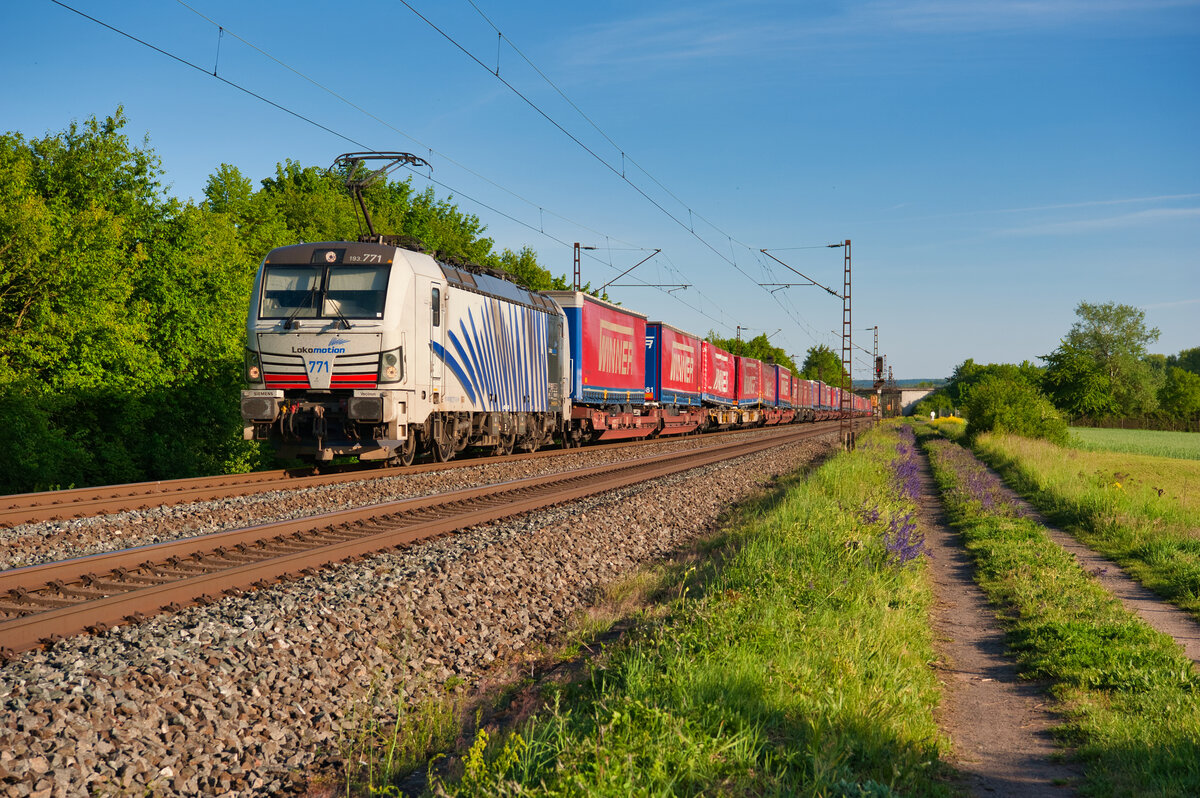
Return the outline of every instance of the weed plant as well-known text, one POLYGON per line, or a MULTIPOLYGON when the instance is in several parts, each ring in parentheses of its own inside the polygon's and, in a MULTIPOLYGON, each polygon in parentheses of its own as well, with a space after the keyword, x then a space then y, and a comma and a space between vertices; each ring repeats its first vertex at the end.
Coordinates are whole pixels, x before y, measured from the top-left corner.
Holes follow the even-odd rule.
POLYGON ((1051 519, 1090 546, 1122 565, 1136 580, 1200 618, 1200 462, 1122 453, 1079 451, 1012 436, 980 436, 975 450, 1051 519))
POLYGON ((787 475, 772 493, 741 508, 699 565, 672 586, 664 613, 644 616, 595 666, 585 681, 555 689, 545 710, 508 736, 480 731, 463 761, 461 779, 432 784, 435 793, 454 795, 695 795, 706 794, 846 796, 950 795, 940 778, 942 741, 931 714, 938 695, 927 611, 932 601, 919 536, 913 533, 911 499, 899 497, 895 480, 910 445, 889 428, 860 437, 857 452, 837 455, 810 477, 787 475))
POLYGON ((351 706, 342 724, 337 746, 343 766, 342 778, 345 794, 399 795, 394 785, 406 775, 423 766, 434 756, 452 745, 462 729, 459 720, 463 705, 459 684, 453 681, 445 684, 444 695, 414 702, 402 691, 390 697, 374 683, 362 699, 351 706))
POLYGON ((1127 610, 1046 535, 1044 528, 998 494, 994 480, 980 477, 982 466, 962 446, 925 434, 925 443, 952 522, 960 529, 977 568, 977 579, 993 603, 1003 608, 1009 642, 1026 678, 1048 680, 1067 721, 1056 731, 1086 765, 1086 782, 1080 789, 1086 795, 1200 796, 1200 678, 1172 639, 1155 631, 1127 610))

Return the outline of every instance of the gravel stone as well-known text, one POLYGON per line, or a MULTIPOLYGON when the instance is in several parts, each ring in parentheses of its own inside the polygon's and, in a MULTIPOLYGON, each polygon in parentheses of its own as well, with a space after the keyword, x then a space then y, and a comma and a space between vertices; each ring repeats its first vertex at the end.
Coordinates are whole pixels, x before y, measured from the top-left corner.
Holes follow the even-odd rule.
MULTIPOLYGON (((665 556, 715 528, 724 509, 782 473, 790 472, 831 450, 832 439, 795 444, 465 531, 410 548, 364 559, 291 582, 90 636, 70 638, 48 651, 29 652, 0 667, 0 795, 128 792, 179 795, 301 794, 306 780, 296 772, 338 761, 339 746, 372 723, 393 720, 398 696, 411 705, 443 693, 447 678, 478 681, 496 659, 554 637, 569 617, 592 599, 598 589, 644 562, 665 556)), ((334 488, 276 492, 270 495, 8 530, 8 541, 37 541, 9 559, 76 556, 87 550, 102 550, 118 527, 126 529, 115 547, 415 495, 422 495, 641 455, 647 450, 582 450, 567 457, 390 478, 334 488)), ((694 440, 669 442, 686 449, 694 440)))

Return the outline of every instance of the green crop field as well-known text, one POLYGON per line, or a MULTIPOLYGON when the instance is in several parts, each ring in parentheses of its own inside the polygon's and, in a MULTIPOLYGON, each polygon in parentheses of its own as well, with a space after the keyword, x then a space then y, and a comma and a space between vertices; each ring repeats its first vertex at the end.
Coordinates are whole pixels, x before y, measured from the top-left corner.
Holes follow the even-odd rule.
POLYGON ((1142 430, 1132 430, 1072 427, 1070 444, 1075 448, 1091 451, 1108 451, 1200 460, 1200 433, 1142 430))

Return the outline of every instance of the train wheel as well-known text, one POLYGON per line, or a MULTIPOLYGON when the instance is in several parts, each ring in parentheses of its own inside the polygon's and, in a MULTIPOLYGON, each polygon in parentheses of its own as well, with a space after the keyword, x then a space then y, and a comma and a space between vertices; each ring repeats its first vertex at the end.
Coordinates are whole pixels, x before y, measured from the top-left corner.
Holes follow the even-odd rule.
POLYGON ((516 437, 516 433, 514 432, 508 436, 501 435, 500 440, 492 452, 496 456, 505 456, 512 453, 515 445, 516 437))
POLYGON ((447 431, 444 424, 436 424, 429 442, 431 452, 436 462, 444 463, 453 458, 456 451, 455 444, 455 437, 452 432, 447 431))
POLYGON ((410 430, 407 438, 399 449, 399 455, 398 460, 400 464, 406 466, 411 465, 414 461, 418 446, 417 437, 415 432, 410 430))
POLYGON ((431 442, 431 450, 435 461, 442 463, 448 462, 453 459, 455 453, 453 440, 435 440, 431 442))

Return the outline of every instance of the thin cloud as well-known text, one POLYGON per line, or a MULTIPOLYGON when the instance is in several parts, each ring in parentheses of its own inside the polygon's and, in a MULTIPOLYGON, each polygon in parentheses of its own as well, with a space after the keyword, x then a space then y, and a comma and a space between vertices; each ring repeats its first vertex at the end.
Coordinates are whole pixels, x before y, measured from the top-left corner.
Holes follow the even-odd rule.
MULTIPOLYGON (((1086 208, 1165 202, 1200 198, 1200 193, 1178 194, 1082 201, 1071 203, 1052 204, 1014 208, 986 208, 939 214, 931 214, 906 218, 902 220, 907 222, 984 217, 991 215, 1005 215, 1086 208)), ((903 207, 911 203, 901 203, 888 210, 895 210, 903 207)))
POLYGON ((1200 207, 1192 208, 1168 208, 1152 209, 1111 217, 1042 224, 999 231, 998 235, 1027 236, 1050 235, 1068 235, 1082 233, 1093 233, 1099 231, 1130 228, 1182 219, 1200 218, 1200 207))
POLYGON ((1200 297, 1191 299, 1151 304, 1138 306, 1144 310, 1157 309, 1196 304, 1200 304, 1200 297))
POLYGON ((1057 204, 1007 209, 998 209, 991 211, 978 211, 978 213, 1018 213, 1080 208, 1129 204, 1149 203, 1176 200, 1193 199, 1200 197, 1200 193, 1164 195, 1146 197, 1139 197, 1057 204))
POLYGON ((1119 17, 1134 16, 1143 19, 1152 13, 1200 7, 1196 0, 988 0, 931 0, 916 3, 889 0, 865 5, 866 17, 889 23, 892 28, 939 34, 956 34, 991 31, 1048 29, 1066 26, 1092 26, 1109 22, 1119 17))
POLYGON ((575 63, 602 64, 609 68, 652 63, 686 63, 699 60, 784 55, 816 48, 860 48, 872 37, 917 34, 951 36, 971 33, 1042 32, 1058 29, 1079 30, 1118 27, 1125 36, 1137 30, 1176 31, 1197 26, 1194 18, 1187 24, 1170 12, 1200 8, 1200 0, 932 0, 914 3, 907 0, 882 0, 861 5, 847 4, 822 17, 808 6, 771 3, 700 3, 647 13, 592 27, 575 38, 567 49, 575 63))

